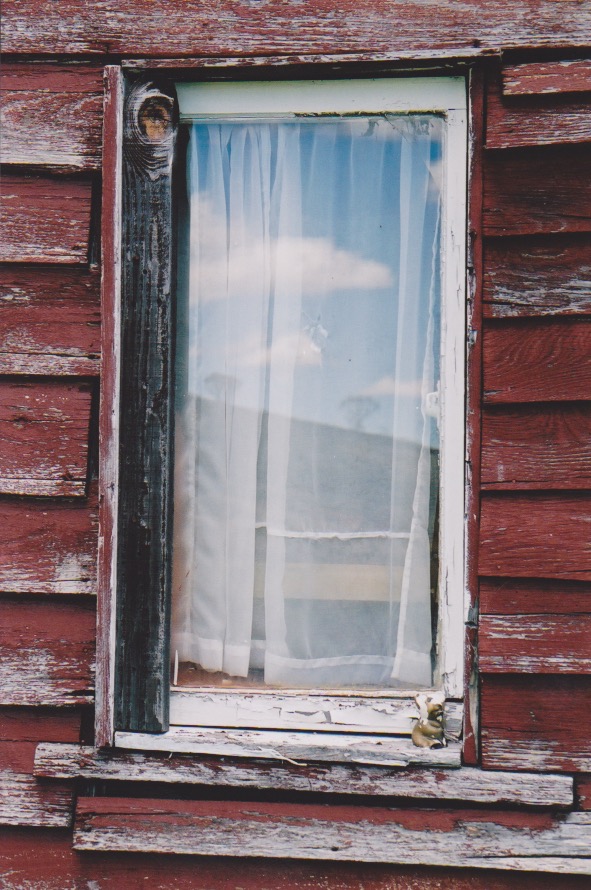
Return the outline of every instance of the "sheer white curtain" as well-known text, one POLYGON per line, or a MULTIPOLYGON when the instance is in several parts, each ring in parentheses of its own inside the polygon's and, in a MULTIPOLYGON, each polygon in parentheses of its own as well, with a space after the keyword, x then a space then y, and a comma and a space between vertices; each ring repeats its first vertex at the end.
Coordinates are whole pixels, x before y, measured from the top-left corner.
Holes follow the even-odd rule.
POLYGON ((239 677, 261 668, 266 683, 291 686, 430 685, 432 678, 432 531, 436 506, 437 426, 426 407, 438 376, 439 272, 438 268, 440 120, 434 115, 252 123, 201 123, 192 125, 188 156, 188 258, 186 311, 179 312, 179 393, 176 431, 173 646, 181 660, 239 677))

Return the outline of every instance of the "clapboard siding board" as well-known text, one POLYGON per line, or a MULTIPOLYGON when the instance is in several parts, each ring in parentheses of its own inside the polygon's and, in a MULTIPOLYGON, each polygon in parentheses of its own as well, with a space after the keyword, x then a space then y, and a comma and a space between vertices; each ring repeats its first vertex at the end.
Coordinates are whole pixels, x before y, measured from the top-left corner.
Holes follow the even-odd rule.
POLYGON ((584 3, 568 4, 568 12, 551 0, 540 0, 533 15, 531 5, 519 0, 506 0, 502 7, 489 4, 485 15, 479 0, 465 0, 459 10, 454 0, 439 2, 435 11, 419 0, 386 0, 377 4, 360 4, 347 0, 340 4, 336 15, 333 2, 305 0, 296 7, 287 0, 278 0, 269 7, 238 6, 231 0, 218 0, 205 6, 198 0, 186 0, 181 7, 169 0, 149 3, 133 0, 123 7, 114 0, 100 0, 90 6, 80 0, 71 0, 41 8, 30 0, 4 0, 4 53, 133 54, 142 56, 239 55, 318 53, 385 52, 392 58, 429 58, 467 56, 518 47, 587 46, 591 27, 591 14, 584 3))
POLYGON ((552 581, 537 579, 498 579, 484 578, 480 581, 479 592, 479 607, 480 615, 539 615, 543 614, 552 616, 591 613, 591 583, 571 581, 552 581))
MULTIPOLYGON (((448 865, 507 867, 502 861, 508 857, 559 857, 563 860, 561 870, 568 871, 568 857, 579 857, 573 866, 575 870, 591 874, 591 817, 585 814, 556 816, 499 811, 493 812, 462 810, 405 810, 359 807, 264 804, 232 802, 149 800, 134 801, 122 798, 95 798, 78 798, 73 846, 80 850, 159 852, 228 856, 238 849, 247 856, 448 865)), ((518 868, 529 868, 523 862, 518 868)))
POLYGON ((92 392, 89 384, 70 381, 66 383, 52 380, 38 382, 0 381, 0 494, 70 496, 85 496, 86 485, 92 392))
POLYGON ((58 66, 38 63, 16 65, 4 64, 0 73, 0 84, 2 140, 0 146, 0 161, 5 164, 47 166, 84 170, 100 170, 101 158, 102 89, 102 68, 85 68, 81 66, 58 66))
POLYGON ((518 148, 510 150, 485 151, 484 185, 483 234, 489 236, 525 235, 591 231, 591 179, 588 174, 591 163, 591 144, 518 148))
POLYGON ((551 489, 591 488, 591 403, 579 404, 552 403, 488 408, 482 412, 482 453, 481 482, 487 487, 496 488, 509 487, 551 489))
POLYGON ((61 706, 84 704, 92 700, 95 638, 95 613, 93 604, 84 602, 68 603, 43 599, 35 601, 4 601, 2 605, 2 624, 0 628, 0 705, 29 705, 61 706))
POLYGON ((0 181, 0 194, 3 212, 0 218, 0 262, 62 263, 69 264, 87 263, 89 254, 89 240, 92 184, 90 178, 51 177, 47 175, 34 175, 24 176, 6 172, 0 181))
POLYGON ((563 615, 553 616, 546 614, 534 615, 493 616, 481 615, 479 621, 479 666, 482 673, 584 674, 591 671, 591 614, 563 615))
POLYGON ((591 240, 589 236, 576 234, 527 237, 512 239, 499 238, 487 239, 484 248, 483 300, 485 317, 503 318, 563 314, 591 314, 591 240))
POLYGON ((99 781, 132 781, 290 791, 314 793, 333 793, 427 799, 468 801, 482 803, 517 803, 527 806, 571 806, 573 802, 572 778, 565 776, 547 776, 542 784, 537 777, 504 773, 500 775, 471 768, 455 770, 411 769, 401 770, 366 766, 272 764, 255 762, 246 764, 224 760, 178 755, 151 755, 138 752, 104 751, 73 745, 43 743, 38 746, 35 756, 35 774, 42 777, 65 780, 79 777, 99 781))
POLYGON ((486 146, 490 149, 505 149, 529 146, 591 142, 591 99, 586 97, 558 96, 550 96, 514 99, 503 96, 500 84, 495 80, 490 84, 487 97, 486 146))
POLYGON ((0 591, 19 593, 43 594, 52 593, 71 594, 94 593, 96 588, 96 558, 97 538, 96 515, 96 496, 93 490, 88 500, 69 501, 34 499, 21 500, 15 499, 0 500, 0 525, 2 532, 0 539, 0 591))
POLYGON ((589 703, 591 696, 591 677, 575 676, 570 677, 502 675, 485 674, 482 679, 481 703, 482 765, 485 769, 551 772, 561 770, 566 772, 589 771, 591 767, 591 735, 589 731, 589 703))
POLYGON ((0 373, 11 373, 18 360, 23 366, 21 373, 43 374, 42 366, 48 367, 45 373, 53 375, 60 363, 70 369, 72 374, 98 374, 100 355, 100 274, 75 267, 23 266, 6 264, 0 266, 0 373), (76 365, 90 370, 73 370, 76 365))
POLYGON ((482 496, 481 526, 479 548, 479 570, 481 575, 495 576, 568 579, 591 581, 591 494, 566 494, 504 492, 500 493, 486 492, 482 496))
POLYGON ((0 826, 50 827, 67 828, 72 824, 73 808, 73 798, 71 785, 55 782, 49 783, 38 780, 33 774, 35 743, 18 741, 18 743, 0 742, 0 826))
POLYGON ((535 62, 503 66, 502 73, 503 92, 507 95, 531 95, 584 92, 591 92, 591 58, 559 61, 535 62))
POLYGON ((49 743, 73 744, 80 742, 81 732, 81 708, 64 709, 35 706, 1 706, 0 711, 0 741, 29 742, 39 743, 40 740, 49 743))
POLYGON ((484 401, 490 403, 509 403, 589 400, 591 396, 591 319, 541 318, 526 321, 522 319, 489 322, 484 331, 483 359, 484 401))

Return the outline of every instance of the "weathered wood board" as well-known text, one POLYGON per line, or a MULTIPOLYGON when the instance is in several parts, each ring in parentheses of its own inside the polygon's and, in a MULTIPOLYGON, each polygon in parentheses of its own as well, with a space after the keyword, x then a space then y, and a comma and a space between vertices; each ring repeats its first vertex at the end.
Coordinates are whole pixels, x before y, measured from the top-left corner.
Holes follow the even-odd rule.
POLYGON ((183 755, 162 756, 117 750, 100 752, 93 748, 74 745, 43 743, 38 746, 35 757, 35 774, 46 778, 63 779, 83 778, 101 781, 111 780, 150 782, 320 793, 338 793, 423 799, 469 801, 475 803, 516 803, 526 806, 571 806, 573 802, 572 778, 567 776, 546 776, 543 783, 534 775, 485 772, 471 767, 457 770, 417 769, 392 769, 377 767, 330 765, 296 766, 292 764, 249 763, 183 755))
POLYGON ((85 704, 92 701, 95 633, 95 614, 93 603, 81 601, 70 603, 47 600, 28 601, 18 600, 3 600, 0 633, 0 705, 39 706, 64 706, 85 704))
POLYGON ((560 61, 534 62, 503 66, 502 73, 503 92, 507 95, 533 95, 563 93, 591 92, 591 60, 586 58, 560 61))
POLYGON ((568 615, 579 613, 591 613, 591 584, 572 581, 546 581, 538 579, 512 579, 502 578, 497 580, 486 578, 480 581, 479 606, 480 614, 515 615, 531 614, 568 615))
POLYGON ((69 709, 34 706, 25 707, 19 706, 1 706, 0 711, 0 741, 29 742, 68 743, 72 744, 79 743, 81 736, 81 708, 73 708, 69 709))
POLYGON ((591 161, 591 145, 569 145, 520 148, 509 151, 489 151, 485 152, 483 227, 484 234, 501 236, 541 234, 591 231, 591 182, 588 172, 591 161))
POLYGON ((89 384, 48 380, 41 382, 18 381, 4 382, 0 380, 0 494, 51 496, 84 496, 86 492, 92 392, 89 384))
POLYGON ((0 217, 0 262, 62 263, 69 264, 87 263, 88 258, 92 184, 90 178, 53 178, 45 174, 24 176, 10 172, 3 175, 0 184, 0 196, 3 211, 0 217))
POLYGON ((541 402, 587 400, 591 392, 591 320, 580 318, 576 319, 556 318, 524 321, 520 319, 492 322, 484 329, 483 360, 484 398, 487 403, 515 402, 541 402))
POLYGON ((491 812, 463 810, 395 810, 360 807, 267 804, 203 801, 139 800, 94 797, 77 799, 74 847, 80 850, 159 852, 228 856, 238 849, 247 856, 448 865, 530 869, 529 857, 537 859, 534 869, 591 874, 591 816, 585 813, 560 816, 499 811, 491 812))
POLYGON ((287 0, 274 0, 271 6, 238 6, 230 0, 217 0, 205 6, 198 0, 187 0, 180 6, 170 0, 158 0, 147 5, 139 0, 131 0, 123 7, 115 0, 100 0, 92 5, 76 0, 40 6, 29 0, 4 0, 4 53, 133 54, 142 56, 241 55, 317 53, 321 54, 362 52, 387 54, 391 58, 441 58, 485 54, 510 48, 554 47, 568 45, 586 47, 591 29, 591 15, 585 3, 569 3, 567 14, 562 5, 548 0, 537 1, 534 15, 525 0, 507 0, 501 5, 489 4, 484 16, 480 0, 464 0, 459 9, 454 0, 439 0, 435 11, 421 0, 386 0, 378 4, 357 4, 351 0, 343 0, 336 13, 333 2, 304 0, 296 8, 287 0))
POLYGON ((7 265, 0 265, 0 374, 24 373, 40 375, 98 375, 100 359, 100 274, 66 266, 50 267, 7 265))
POLYGON ((0 742, 0 826, 50 827, 67 828, 72 824, 73 810, 72 790, 71 785, 55 782, 47 783, 35 778, 32 773, 35 743, 21 741, 17 743, 0 742))
POLYGON ((71 501, 19 500, 0 500, 0 524, 3 530, 0 540, 0 591, 16 593, 94 593, 96 588, 96 556, 97 538, 96 515, 96 494, 93 486, 88 500, 71 501))
POLYGON ((527 146, 564 144, 590 142, 591 138, 590 104, 586 97, 574 96, 547 96, 515 100, 502 95, 500 83, 492 83, 487 94, 487 122, 486 145, 489 149, 513 148, 527 146))
POLYGON ((101 133, 103 96, 101 67, 89 67, 78 64, 60 66, 43 63, 4 64, 0 76, 0 125, 2 129, 2 140, 0 144, 0 162, 4 164, 46 166, 84 170, 101 169, 101 133))
POLYGON ((479 667, 483 673, 582 674, 591 671, 591 614, 564 615, 554 616, 546 615, 480 616, 479 625, 479 667))
POLYGON ((484 248, 485 261, 483 282, 484 317, 524 317, 561 314, 591 314, 591 255, 588 235, 551 235, 511 239, 499 238, 487 239, 484 248))
POLYGON ((485 769, 538 771, 549 772, 560 770, 571 772, 591 770, 591 740, 589 732, 589 702, 591 694, 591 677, 574 677, 485 675, 482 680, 481 702, 482 762, 485 769))
POLYGON ((482 453, 481 482, 485 488, 591 489, 591 403, 545 404, 510 406, 485 409, 482 415, 482 453))

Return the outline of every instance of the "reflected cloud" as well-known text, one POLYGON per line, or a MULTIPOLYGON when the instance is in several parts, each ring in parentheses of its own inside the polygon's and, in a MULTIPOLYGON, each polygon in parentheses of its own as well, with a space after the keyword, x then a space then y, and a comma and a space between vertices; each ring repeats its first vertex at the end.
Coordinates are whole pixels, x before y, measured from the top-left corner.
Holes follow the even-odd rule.
POLYGON ((418 379, 409 381, 399 381, 391 376, 384 376, 360 391, 359 396, 366 397, 401 397, 420 398, 422 391, 422 381, 418 379))

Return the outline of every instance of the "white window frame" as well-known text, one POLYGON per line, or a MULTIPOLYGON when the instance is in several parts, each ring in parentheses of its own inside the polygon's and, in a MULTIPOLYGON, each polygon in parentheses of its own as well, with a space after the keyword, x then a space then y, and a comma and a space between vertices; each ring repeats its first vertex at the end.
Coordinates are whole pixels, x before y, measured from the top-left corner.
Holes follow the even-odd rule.
MULTIPOLYGON (((449 700, 459 700, 463 697, 464 627, 468 598, 465 588, 465 404, 467 147, 467 84, 464 77, 424 77, 321 81, 177 83, 181 121, 218 118, 249 119, 314 114, 438 113, 446 119, 443 161, 441 253, 441 370, 440 425, 441 438, 439 575, 438 686, 449 700)), ((413 692, 385 689, 378 694, 354 690, 231 690, 208 687, 197 690, 171 689, 170 731, 157 735, 133 732, 115 732, 115 745, 124 748, 224 753, 252 756, 253 749, 262 757, 267 735, 269 745, 276 747, 277 735, 271 730, 326 730, 326 745, 335 751, 329 759, 348 759, 334 732, 409 734, 416 711, 413 692), (231 748, 221 752, 219 740, 203 745, 204 734, 223 727, 243 730, 233 734, 231 748)), ((448 707, 448 726, 457 731, 461 717, 461 705, 448 707)))

